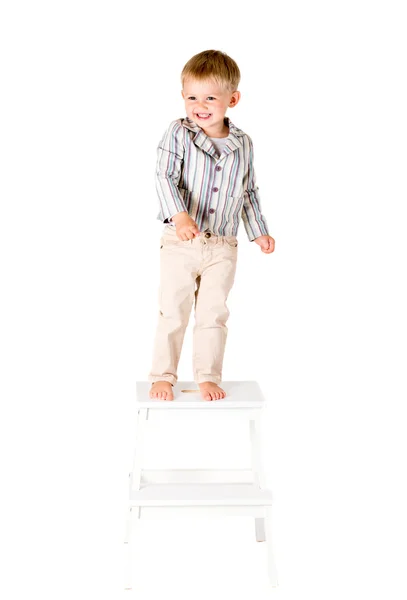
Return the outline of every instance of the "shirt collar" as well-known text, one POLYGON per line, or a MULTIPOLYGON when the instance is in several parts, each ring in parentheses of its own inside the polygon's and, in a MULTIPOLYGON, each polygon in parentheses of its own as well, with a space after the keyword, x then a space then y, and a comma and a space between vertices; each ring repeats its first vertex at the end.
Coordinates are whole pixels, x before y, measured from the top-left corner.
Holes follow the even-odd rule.
MULTIPOLYGON (((182 118, 182 125, 196 135, 193 138, 194 143, 208 153, 215 157, 216 157, 216 151, 211 141, 200 126, 188 117, 182 118)), ((222 153, 226 155, 243 145, 240 138, 245 135, 243 131, 234 125, 229 118, 225 116, 224 119, 225 124, 229 127, 229 135, 227 139, 226 147, 222 153)))

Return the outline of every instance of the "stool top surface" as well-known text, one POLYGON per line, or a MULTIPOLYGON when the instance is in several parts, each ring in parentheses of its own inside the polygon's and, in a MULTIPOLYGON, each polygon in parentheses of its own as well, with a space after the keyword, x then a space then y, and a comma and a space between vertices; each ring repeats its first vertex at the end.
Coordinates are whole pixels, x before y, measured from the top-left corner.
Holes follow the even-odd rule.
POLYGON ((220 386, 227 394, 224 398, 217 400, 209 401, 202 398, 198 385, 192 381, 178 381, 173 387, 174 399, 170 401, 149 397, 149 393, 152 383, 147 381, 136 382, 136 399, 138 407, 143 408, 173 409, 188 408, 195 408, 211 410, 216 410, 228 408, 261 408, 264 404, 265 400, 259 385, 256 381, 223 381, 220 386))

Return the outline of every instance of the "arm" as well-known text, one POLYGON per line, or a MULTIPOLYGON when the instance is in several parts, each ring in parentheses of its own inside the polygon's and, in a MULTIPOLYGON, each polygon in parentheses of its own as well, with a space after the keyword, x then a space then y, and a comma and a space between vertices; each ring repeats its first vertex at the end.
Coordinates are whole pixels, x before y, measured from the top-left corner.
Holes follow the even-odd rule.
POLYGON ((249 241, 252 241, 258 237, 264 235, 269 235, 266 219, 262 214, 260 200, 259 189, 256 183, 256 178, 253 161, 253 144, 251 139, 248 135, 249 147, 248 168, 243 180, 244 200, 242 214, 242 218, 249 241))
POLYGON ((160 214, 161 218, 164 222, 168 222, 172 216, 181 212, 188 211, 178 189, 178 184, 180 177, 184 154, 183 135, 183 128, 177 121, 173 121, 169 126, 159 143, 157 150, 156 179, 155 177, 157 191, 160 205, 160 214))

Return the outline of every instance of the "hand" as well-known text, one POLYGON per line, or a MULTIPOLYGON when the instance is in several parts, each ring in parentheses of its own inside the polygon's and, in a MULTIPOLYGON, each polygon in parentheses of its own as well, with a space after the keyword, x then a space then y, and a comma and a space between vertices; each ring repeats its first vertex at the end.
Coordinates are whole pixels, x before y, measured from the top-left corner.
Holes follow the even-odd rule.
POLYGON ((254 241, 261 247, 262 252, 269 254, 270 253, 274 251, 275 247, 275 241, 271 236, 267 235, 263 235, 258 237, 253 240, 254 241))
POLYGON ((182 241, 186 241, 200 235, 199 229, 195 221, 191 218, 187 212, 183 211, 173 216, 171 220, 175 223, 176 227, 176 233, 178 238, 182 241))

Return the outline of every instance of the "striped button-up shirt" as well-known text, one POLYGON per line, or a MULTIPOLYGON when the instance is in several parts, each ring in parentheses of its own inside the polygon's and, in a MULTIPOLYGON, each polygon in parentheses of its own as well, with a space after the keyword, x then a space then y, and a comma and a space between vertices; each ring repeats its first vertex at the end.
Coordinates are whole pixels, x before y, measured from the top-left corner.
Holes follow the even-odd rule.
POLYGON ((262 235, 269 235, 266 219, 262 214, 259 193, 253 163, 253 146, 251 138, 232 123, 228 117, 224 119, 229 131, 226 146, 220 155, 211 141, 200 126, 187 117, 172 121, 160 141, 157 150, 156 186, 161 210, 156 218, 168 224, 172 216, 186 210, 197 224, 200 231, 208 230, 216 235, 225 236, 236 235, 242 217, 248 238, 252 241, 262 235))

